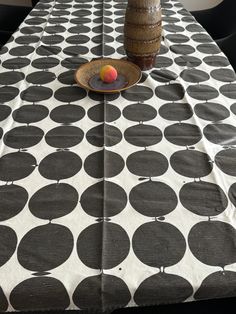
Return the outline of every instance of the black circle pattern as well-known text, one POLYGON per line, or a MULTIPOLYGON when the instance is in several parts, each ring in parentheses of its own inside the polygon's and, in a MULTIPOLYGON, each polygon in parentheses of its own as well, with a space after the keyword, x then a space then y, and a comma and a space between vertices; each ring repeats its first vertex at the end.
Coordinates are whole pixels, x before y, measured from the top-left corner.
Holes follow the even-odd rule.
POLYGON ((236 262, 234 246, 236 234, 229 210, 236 206, 236 77, 228 61, 211 38, 177 0, 162 0, 163 41, 153 69, 143 73, 139 84, 121 93, 106 95, 88 92, 76 85, 73 72, 84 63, 97 58, 124 58, 123 42, 124 18, 127 0, 41 0, 0 52, 0 135, 2 147, 0 158, 0 273, 7 263, 14 263, 15 278, 10 286, 2 281, 0 288, 0 310, 5 311, 11 307, 18 311, 79 309, 97 311, 134 305, 148 305, 184 301, 191 297, 196 286, 193 270, 197 268, 206 275, 193 296, 197 300, 209 297, 228 297, 234 294, 235 271, 216 271, 215 267, 224 267, 236 262), (197 264, 193 267, 186 274, 186 266, 190 261, 197 264), (22 268, 33 276, 21 275, 22 268), (131 273, 136 282, 128 282, 131 273))

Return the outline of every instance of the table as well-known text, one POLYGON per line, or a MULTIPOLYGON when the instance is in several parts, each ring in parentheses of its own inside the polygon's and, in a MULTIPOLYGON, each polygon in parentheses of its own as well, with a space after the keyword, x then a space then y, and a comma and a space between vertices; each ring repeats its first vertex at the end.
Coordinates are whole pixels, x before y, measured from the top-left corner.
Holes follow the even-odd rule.
POLYGON ((41 0, 0 53, 0 133, 1 137, 0 176, 0 311, 76 309, 108 311, 127 306, 142 306, 235 296, 236 278, 236 216, 235 212, 236 200, 236 90, 235 75, 227 59, 204 30, 177 0, 163 1, 163 43, 154 69, 143 73, 141 81, 138 85, 120 94, 104 95, 87 92, 74 83, 74 70, 82 64, 99 57, 124 58, 122 33, 126 0, 41 0))

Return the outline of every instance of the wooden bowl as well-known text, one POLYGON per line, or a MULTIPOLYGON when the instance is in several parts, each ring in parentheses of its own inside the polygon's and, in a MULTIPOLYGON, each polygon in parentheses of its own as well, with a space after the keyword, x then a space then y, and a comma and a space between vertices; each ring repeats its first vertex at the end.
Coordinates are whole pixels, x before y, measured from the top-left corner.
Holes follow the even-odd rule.
POLYGON ((89 62, 82 65, 76 70, 75 75, 75 79, 78 84, 79 85, 86 90, 90 90, 94 92, 103 93, 114 93, 122 91, 127 89, 133 86, 138 83, 141 78, 142 74, 140 68, 136 65, 130 62, 125 60, 115 59, 110 59, 100 59, 89 62), (89 83, 90 79, 100 72, 101 67, 107 65, 111 65, 117 70, 118 74, 122 75, 127 79, 127 84, 123 87, 119 89, 113 89, 101 90, 92 88, 89 83))

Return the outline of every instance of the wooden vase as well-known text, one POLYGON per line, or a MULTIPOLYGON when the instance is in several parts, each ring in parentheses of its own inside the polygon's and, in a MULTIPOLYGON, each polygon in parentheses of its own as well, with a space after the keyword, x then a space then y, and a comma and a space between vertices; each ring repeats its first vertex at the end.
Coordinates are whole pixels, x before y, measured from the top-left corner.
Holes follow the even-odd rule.
POLYGON ((124 48, 127 54, 128 60, 138 65, 142 70, 146 70, 151 69, 154 65, 156 56, 160 49, 161 43, 161 38, 162 26, 161 22, 162 18, 160 0, 128 0, 128 3, 125 16, 124 33, 124 48))

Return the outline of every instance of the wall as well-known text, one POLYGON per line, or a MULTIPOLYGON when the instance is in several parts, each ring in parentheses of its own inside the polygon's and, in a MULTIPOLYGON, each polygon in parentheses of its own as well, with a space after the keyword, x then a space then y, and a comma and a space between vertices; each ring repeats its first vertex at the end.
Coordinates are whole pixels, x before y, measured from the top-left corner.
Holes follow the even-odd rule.
MULTIPOLYGON (((215 6, 216 5, 222 1, 223 0, 180 0, 188 10, 197 10, 204 9, 215 6)), ((10 4, 21 5, 31 5, 31 1, 29 0, 0 0, 0 4, 7 4, 12 5, 10 4)))
POLYGON ((223 1, 221 0, 180 0, 180 2, 182 2, 186 9, 191 10, 189 11, 205 9, 212 7, 213 7, 219 3, 223 1))

